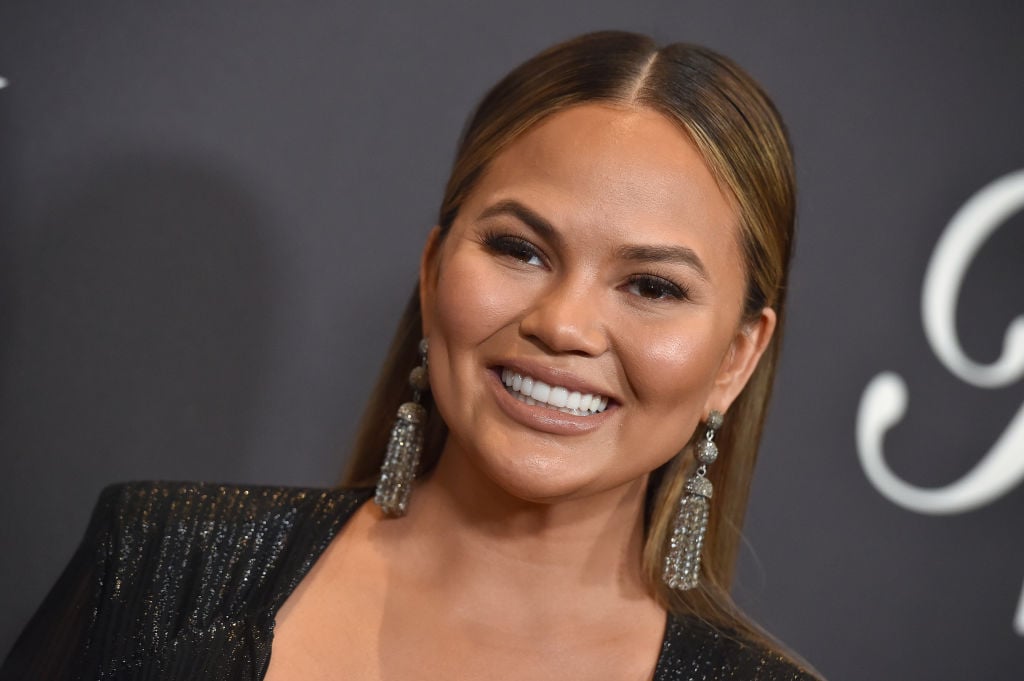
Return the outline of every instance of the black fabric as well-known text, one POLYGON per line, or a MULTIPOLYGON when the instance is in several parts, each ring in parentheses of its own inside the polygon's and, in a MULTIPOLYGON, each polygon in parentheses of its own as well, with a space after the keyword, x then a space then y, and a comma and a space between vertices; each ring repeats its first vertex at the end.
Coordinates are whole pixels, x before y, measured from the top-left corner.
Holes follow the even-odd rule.
MULTIPOLYGON (((369 490, 244 486, 207 483, 135 482, 112 485, 102 491, 82 541, 65 570, 17 641, 0 670, 0 681, 30 679, 42 681, 218 679, 223 680, 263 679, 269 663, 275 613, 351 515, 371 495, 369 490)), ((669 617, 654 681, 813 679, 774 653, 715 631, 697 620, 669 617)))

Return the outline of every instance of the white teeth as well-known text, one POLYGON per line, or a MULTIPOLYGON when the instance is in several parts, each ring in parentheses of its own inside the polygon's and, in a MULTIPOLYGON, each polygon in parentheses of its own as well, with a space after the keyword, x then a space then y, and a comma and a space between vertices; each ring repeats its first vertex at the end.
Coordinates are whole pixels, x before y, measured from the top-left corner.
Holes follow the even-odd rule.
POLYGON ((551 386, 543 382, 521 374, 509 369, 502 369, 501 380, 511 394, 527 404, 547 406, 572 415, 584 416, 602 412, 607 408, 608 398, 600 395, 592 394, 583 394, 577 391, 572 391, 562 386, 551 386))

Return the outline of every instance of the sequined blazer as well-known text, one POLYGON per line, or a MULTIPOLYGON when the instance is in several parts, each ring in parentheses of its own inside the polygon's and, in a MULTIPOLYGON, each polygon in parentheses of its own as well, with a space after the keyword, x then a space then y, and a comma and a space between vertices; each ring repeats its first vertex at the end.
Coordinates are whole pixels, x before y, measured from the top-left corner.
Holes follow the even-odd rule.
MULTIPOLYGON (((205 483, 137 482, 107 486, 101 493, 83 539, 61 576, 16 642, 0 670, 0 681, 115 680, 261 680, 269 665, 275 613, 358 506, 370 497, 367 490, 224 485, 205 483)), ((711 680, 773 681, 814 679, 782 658, 755 645, 723 635, 696 620, 668 616, 654 681, 711 680)))

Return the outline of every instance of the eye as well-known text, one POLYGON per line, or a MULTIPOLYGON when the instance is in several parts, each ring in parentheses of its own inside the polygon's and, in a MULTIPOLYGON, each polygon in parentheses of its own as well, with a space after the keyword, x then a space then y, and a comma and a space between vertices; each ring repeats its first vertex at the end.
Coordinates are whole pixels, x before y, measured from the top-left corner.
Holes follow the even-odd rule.
POLYGON ((510 257, 532 266, 544 266, 544 260, 539 250, 531 243, 525 239, 516 236, 499 234, 487 234, 482 241, 484 246, 493 253, 510 257))
POLYGON ((644 274, 631 277, 626 287, 629 292, 640 297, 651 300, 689 300, 689 294, 686 288, 662 277, 644 274))

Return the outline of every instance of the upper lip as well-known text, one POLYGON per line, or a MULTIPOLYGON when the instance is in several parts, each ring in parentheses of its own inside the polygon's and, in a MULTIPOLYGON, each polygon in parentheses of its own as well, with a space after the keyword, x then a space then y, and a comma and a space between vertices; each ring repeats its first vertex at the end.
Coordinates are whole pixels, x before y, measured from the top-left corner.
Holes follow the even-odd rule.
POLYGON ((549 366, 532 360, 518 358, 499 361, 496 365, 501 368, 505 368, 551 385, 564 387, 571 391, 576 391, 582 394, 594 394, 606 397, 611 401, 619 402, 615 395, 608 389, 593 385, 570 371, 549 366))

